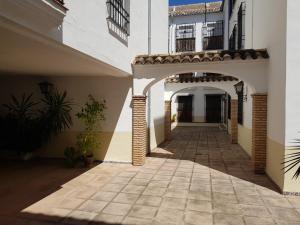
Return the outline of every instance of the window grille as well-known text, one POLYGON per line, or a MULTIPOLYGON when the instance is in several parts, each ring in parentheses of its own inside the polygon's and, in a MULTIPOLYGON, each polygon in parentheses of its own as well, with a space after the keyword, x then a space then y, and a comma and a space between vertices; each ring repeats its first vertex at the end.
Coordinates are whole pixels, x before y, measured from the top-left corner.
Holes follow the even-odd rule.
POLYGON ((245 38, 245 4, 246 3, 242 2, 239 9, 238 14, 238 23, 237 21, 238 27, 238 49, 242 49, 244 48, 245 38))
POLYGON ((176 52, 182 52, 195 51, 195 26, 191 24, 186 24, 188 25, 178 25, 176 28, 176 52))
POLYGON ((129 27, 130 17, 129 13, 125 8, 125 1, 123 0, 109 0, 107 1, 108 13, 108 17, 107 19, 113 23, 118 27, 124 32, 127 34, 129 34, 129 27))
POLYGON ((223 21, 216 21, 218 22, 208 23, 203 29, 203 50, 214 50, 223 49, 224 45, 224 34, 223 21))

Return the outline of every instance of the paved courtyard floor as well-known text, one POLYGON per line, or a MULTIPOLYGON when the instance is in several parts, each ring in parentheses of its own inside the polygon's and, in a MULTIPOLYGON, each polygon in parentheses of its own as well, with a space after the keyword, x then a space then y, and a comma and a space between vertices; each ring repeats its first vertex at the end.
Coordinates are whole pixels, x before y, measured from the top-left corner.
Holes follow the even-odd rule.
POLYGON ((110 224, 183 225, 300 225, 300 197, 285 197, 279 194, 274 184, 264 175, 254 175, 248 155, 239 146, 230 144, 229 138, 225 132, 213 127, 182 127, 174 129, 171 140, 155 150, 147 160, 145 165, 141 167, 134 167, 130 165, 104 163, 86 171, 78 171, 74 174, 66 177, 62 175, 73 169, 51 169, 52 167, 41 165, 41 170, 37 167, 25 172, 19 168, 13 169, 11 182, 4 182, 1 172, 0 194, 0 224, 10 225, 19 224, 17 225, 82 224, 90 224, 95 225, 110 224), (23 191, 29 199, 40 191, 44 194, 37 201, 24 204, 24 208, 20 207, 4 213, 6 208, 12 208, 22 200, 18 191, 23 191), (51 189, 56 178, 60 180, 70 178, 58 188, 51 189), (32 177, 32 170, 42 171, 39 177, 32 177), (46 181, 37 191, 37 186, 41 183, 38 179, 46 181), (48 186, 49 175, 52 182, 48 186), (16 182, 19 178, 23 182, 16 182), (5 203, 1 200, 5 198, 5 203))

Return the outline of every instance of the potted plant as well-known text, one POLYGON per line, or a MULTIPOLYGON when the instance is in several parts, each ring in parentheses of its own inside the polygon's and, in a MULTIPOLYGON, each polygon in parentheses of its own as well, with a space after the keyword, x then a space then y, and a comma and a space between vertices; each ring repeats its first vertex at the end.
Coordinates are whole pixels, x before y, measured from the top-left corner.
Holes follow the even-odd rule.
POLYGON ((4 129, 2 140, 2 148, 10 150, 16 151, 23 160, 30 160, 34 155, 34 151, 41 147, 44 144, 48 143, 51 138, 68 128, 72 125, 71 113, 72 107, 72 103, 67 98, 67 92, 60 93, 57 89, 45 94, 43 92, 44 98, 39 102, 33 101, 33 94, 27 95, 24 93, 20 99, 13 95, 11 97, 11 101, 7 104, 2 105, 8 110, 8 112, 1 124, 3 131, 4 129))
POLYGON ((105 100, 97 101, 92 95, 88 95, 89 101, 82 107, 81 112, 76 114, 77 118, 83 123, 85 127, 84 131, 80 133, 77 137, 77 144, 78 148, 82 155, 84 159, 86 166, 89 167, 91 166, 94 160, 93 153, 100 146, 100 142, 97 136, 97 132, 100 128, 100 123, 105 120, 104 112, 106 108, 106 104, 105 100))

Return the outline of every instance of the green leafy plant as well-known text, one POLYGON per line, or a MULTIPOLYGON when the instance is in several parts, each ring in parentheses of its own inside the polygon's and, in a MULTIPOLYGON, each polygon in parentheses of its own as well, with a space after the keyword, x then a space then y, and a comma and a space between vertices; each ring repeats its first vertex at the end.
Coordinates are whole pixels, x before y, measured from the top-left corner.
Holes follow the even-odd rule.
POLYGON ((38 114, 34 110, 34 106, 38 105, 38 102, 33 101, 33 94, 25 95, 27 94, 23 94, 19 100, 16 96, 12 95, 10 103, 2 105, 8 110, 8 113, 2 122, 2 126, 3 132, 1 136, 3 139, 4 147, 8 149, 13 149, 20 153, 32 152, 36 148, 40 146, 40 143, 38 137, 37 125, 38 123, 38 114))
POLYGON ((105 100, 103 100, 97 101, 92 95, 88 95, 89 100, 84 106, 79 113, 76 114, 77 118, 84 124, 85 128, 84 132, 82 132, 78 135, 77 140, 77 145, 79 149, 84 157, 91 157, 93 154, 93 150, 94 150, 99 147, 101 143, 100 142, 97 137, 97 130, 100 129, 100 123, 105 120, 104 112, 106 108, 106 104, 105 100))
POLYGON ((67 165, 70 167, 75 167, 80 160, 81 158, 81 156, 78 150, 77 150, 73 147, 67 147, 64 151, 65 160, 67 165))
POLYGON ((298 179, 300 175, 300 139, 297 139, 296 141, 296 145, 293 147, 289 149, 292 150, 296 151, 296 152, 288 154, 285 158, 285 161, 283 162, 284 166, 283 170, 284 170, 285 174, 286 173, 295 168, 297 168, 293 176, 293 179, 298 179))
POLYGON ((48 95, 42 100, 45 106, 45 107, 41 112, 41 117, 44 133, 44 137, 45 141, 48 141, 51 137, 56 135, 70 127, 72 124, 71 112, 73 103, 69 100, 67 98, 67 92, 65 91, 62 93, 56 90, 50 94, 48 95))
POLYGON ((171 118, 171 122, 174 123, 172 122, 176 122, 176 114, 173 114, 171 118))
POLYGON ((11 102, 7 104, 3 104, 4 107, 8 109, 9 113, 8 115, 21 121, 25 121, 32 118, 34 114, 33 107, 40 103, 32 101, 33 95, 33 93, 32 92, 29 96, 24 93, 19 101, 16 96, 12 95, 11 98, 11 102))
POLYGON ((9 103, 2 105, 9 111, 1 123, 2 130, 6 132, 1 132, 1 144, 4 148, 14 150, 23 153, 27 153, 32 152, 46 143, 54 136, 68 128, 72 125, 71 113, 72 107, 72 102, 67 99, 67 93, 65 92, 61 93, 56 90, 46 95, 45 94, 40 103, 33 100, 33 94, 27 95, 23 94, 20 99, 13 95, 12 95, 9 103), (38 105, 38 108, 34 107, 38 105))

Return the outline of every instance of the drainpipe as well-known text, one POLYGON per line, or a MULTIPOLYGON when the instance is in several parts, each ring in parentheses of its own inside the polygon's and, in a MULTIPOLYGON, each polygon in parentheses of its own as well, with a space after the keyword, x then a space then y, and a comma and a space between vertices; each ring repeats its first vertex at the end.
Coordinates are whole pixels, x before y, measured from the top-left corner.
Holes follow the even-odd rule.
MULTIPOLYGON (((147 105, 147 134, 148 150, 149 153, 151 149, 150 137, 151 119, 151 87, 148 92, 147 105)), ((151 47, 152 35, 152 30, 151 25, 152 27, 151 18, 152 20, 151 13, 152 13, 151 8, 152 4, 152 0, 148 0, 148 52, 149 56, 151 54, 151 50, 152 46, 151 47)))

